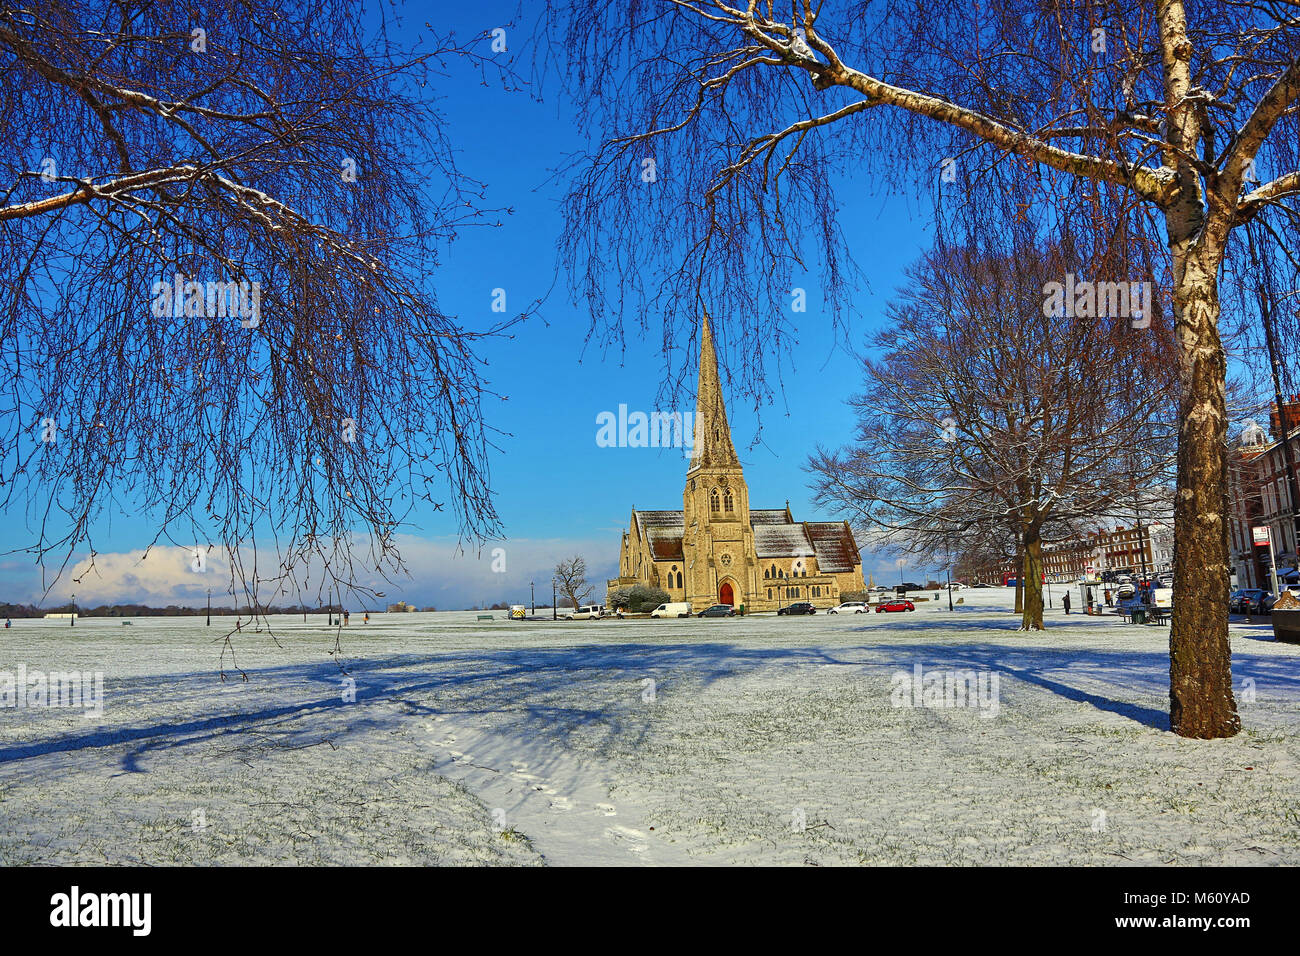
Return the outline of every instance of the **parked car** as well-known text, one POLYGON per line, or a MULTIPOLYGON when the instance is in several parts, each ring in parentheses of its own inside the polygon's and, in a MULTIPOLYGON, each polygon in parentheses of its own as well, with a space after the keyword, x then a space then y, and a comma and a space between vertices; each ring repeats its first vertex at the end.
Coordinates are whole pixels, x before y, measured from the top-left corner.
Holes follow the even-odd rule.
POLYGON ((1228 609, 1230 614, 1235 613, 1242 613, 1243 602, 1245 597, 1245 591, 1239 588, 1231 591, 1228 598, 1228 609))
POLYGON ((898 586, 896 590, 900 592, 917 591, 924 590, 924 586, 914 582, 906 582, 898 586))
POLYGON ((577 607, 573 612, 566 615, 566 620, 593 620, 598 619, 605 613, 605 609, 604 605, 595 604, 577 607))
POLYGON ((688 602, 669 602, 658 606, 650 614, 651 618, 688 618, 690 615, 690 606, 688 602))
POLYGON ((816 608, 809 602, 796 602, 778 609, 778 616, 783 615, 795 615, 816 614, 816 608))
POLYGON ((1251 615, 1259 615, 1268 614, 1276 601, 1276 597, 1271 591, 1256 588, 1246 590, 1243 602, 1243 613, 1251 615))
POLYGON ((722 604, 715 604, 698 613, 696 616, 701 618, 708 617, 729 617, 735 615, 735 610, 732 605, 722 604))
POLYGON ((899 599, 890 601, 883 602, 876 607, 876 613, 887 612, 892 612, 915 611, 915 606, 911 600, 903 599, 899 599))
POLYGON ((864 613, 868 610, 866 602, 854 601, 849 601, 828 609, 827 614, 848 613, 864 613))
POLYGON ((962 590, 967 589, 968 585, 958 582, 951 582, 948 586, 949 589, 954 590, 962 590))

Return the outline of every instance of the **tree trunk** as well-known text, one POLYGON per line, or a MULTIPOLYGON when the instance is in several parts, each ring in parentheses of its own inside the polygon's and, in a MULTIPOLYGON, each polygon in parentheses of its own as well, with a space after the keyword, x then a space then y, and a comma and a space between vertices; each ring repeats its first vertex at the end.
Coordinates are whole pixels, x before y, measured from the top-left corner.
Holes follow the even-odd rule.
POLYGON ((1225 356, 1218 330, 1217 259, 1200 250, 1184 250, 1180 270, 1176 262, 1175 308, 1182 386, 1175 523, 1174 602, 1170 640, 1170 728, 1180 736, 1207 739, 1233 736, 1241 729, 1232 688, 1228 627, 1229 554, 1226 517, 1228 508, 1226 450, 1225 356))
POLYGON ((1044 630, 1043 610, 1041 539, 1037 530, 1026 530, 1023 568, 1021 578, 1025 594, 1021 630, 1044 630))
POLYGON ((1024 604, 1024 569, 1025 555, 1021 537, 1017 535, 1016 543, 1017 547, 1016 561, 1013 566, 1016 570, 1015 602, 1014 613, 1022 615, 1024 604))

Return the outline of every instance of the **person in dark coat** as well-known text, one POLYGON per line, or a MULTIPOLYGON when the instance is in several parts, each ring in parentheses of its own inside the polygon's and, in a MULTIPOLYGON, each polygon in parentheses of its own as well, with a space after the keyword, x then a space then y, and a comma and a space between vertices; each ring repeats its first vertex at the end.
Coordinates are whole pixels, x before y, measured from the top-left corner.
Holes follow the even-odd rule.
POLYGON ((1063 598, 1063 604, 1064 610, 1067 615, 1070 613, 1071 603, 1069 592, 1066 592, 1063 598))

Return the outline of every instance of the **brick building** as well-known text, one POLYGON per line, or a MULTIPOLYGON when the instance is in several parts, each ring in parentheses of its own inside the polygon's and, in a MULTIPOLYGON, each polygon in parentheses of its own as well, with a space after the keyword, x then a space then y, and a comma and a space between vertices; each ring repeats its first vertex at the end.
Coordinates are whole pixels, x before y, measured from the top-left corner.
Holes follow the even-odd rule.
MULTIPOLYGON (((1237 587, 1272 587, 1268 548, 1254 546, 1252 528, 1259 526, 1269 527, 1280 577, 1295 581, 1297 538, 1295 531, 1295 504, 1292 500, 1283 445, 1281 417, 1275 403, 1270 412, 1270 427, 1268 432, 1251 422, 1241 433, 1239 444, 1229 451, 1229 541, 1231 565, 1237 587)), ((1290 432, 1289 441, 1293 461, 1300 461, 1300 395, 1283 404, 1290 432)))
MULTIPOLYGON (((1071 583, 1082 579, 1090 570, 1099 577, 1102 573, 1140 575, 1145 570, 1149 576, 1172 572, 1173 562, 1173 543, 1172 526, 1162 522, 1143 522, 1141 527, 1120 525, 1090 532, 1070 539, 1043 544, 1042 552, 1043 574, 1051 583, 1071 583)), ((978 567, 959 566, 954 577, 967 583, 1000 584, 1017 576, 1020 570, 1011 559, 978 567)))

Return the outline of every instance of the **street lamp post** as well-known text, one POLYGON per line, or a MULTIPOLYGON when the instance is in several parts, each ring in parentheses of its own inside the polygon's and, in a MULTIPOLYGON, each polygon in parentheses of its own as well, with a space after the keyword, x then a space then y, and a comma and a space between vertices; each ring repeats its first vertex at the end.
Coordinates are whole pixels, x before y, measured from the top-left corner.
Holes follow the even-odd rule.
POLYGON ((75 592, 72 595, 72 611, 70 619, 70 626, 75 627, 76 615, 76 607, 75 592))
POLYGON ((552 581, 553 593, 552 605, 553 615, 553 620, 558 620, 557 599, 557 583, 554 577, 552 581))
POLYGON ((530 595, 531 615, 535 617, 535 589, 534 582, 530 582, 530 595))
POLYGON ((206 626, 210 626, 211 622, 211 590, 209 586, 207 590, 207 601, 206 626))

